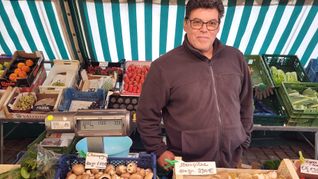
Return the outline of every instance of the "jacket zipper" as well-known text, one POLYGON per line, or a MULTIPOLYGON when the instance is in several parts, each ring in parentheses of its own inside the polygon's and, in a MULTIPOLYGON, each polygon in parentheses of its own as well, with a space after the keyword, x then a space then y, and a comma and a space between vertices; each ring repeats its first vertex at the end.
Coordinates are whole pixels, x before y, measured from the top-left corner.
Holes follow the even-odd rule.
MULTIPOLYGON (((214 94, 216 98, 216 106, 218 114, 218 119, 220 126, 221 131, 219 131, 219 138, 218 143, 219 149, 218 153, 221 151, 220 139, 220 135, 222 135, 222 124, 220 111, 218 99, 216 88, 214 75, 212 62, 213 61, 209 61, 210 70, 212 79, 213 89, 214 94)), ((220 157, 219 154, 218 155, 218 159, 220 157)))
POLYGON ((220 113, 220 109, 219 106, 217 93, 215 83, 214 73, 213 70, 212 63, 210 63, 209 66, 210 66, 210 70, 212 78, 213 87, 213 91, 215 95, 216 99, 216 104, 218 115, 218 119, 220 124, 222 124, 220 113))

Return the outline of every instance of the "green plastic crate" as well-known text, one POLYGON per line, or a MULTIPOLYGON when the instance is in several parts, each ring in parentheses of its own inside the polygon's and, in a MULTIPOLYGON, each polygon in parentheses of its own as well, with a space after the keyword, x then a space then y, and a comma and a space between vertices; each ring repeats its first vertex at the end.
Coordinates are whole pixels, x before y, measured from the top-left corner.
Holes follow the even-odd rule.
POLYGON ((313 119, 290 119, 287 124, 289 126, 299 126, 306 127, 310 127, 314 126, 313 123, 315 120, 313 119))
MULTIPOLYGON (((278 69, 280 69, 286 73, 287 72, 291 72, 295 71, 297 74, 298 81, 303 82, 310 82, 310 81, 301 64, 297 56, 295 55, 270 55, 266 54, 262 56, 265 63, 267 69, 269 73, 271 80, 274 82, 274 80, 270 69, 273 65, 274 66, 278 69)), ((282 84, 276 84, 274 83, 274 86, 277 87, 281 85, 282 84)))
POLYGON ((318 108, 316 109, 303 109, 295 108, 292 104, 290 97, 288 95, 287 89, 291 89, 296 90, 301 94, 305 89, 310 88, 316 91, 318 91, 318 83, 302 82, 298 83, 282 83, 282 86, 278 88, 278 92, 286 109, 288 115, 290 119, 289 124, 295 121, 299 124, 303 124, 303 126, 306 126, 317 123, 316 122, 312 120, 318 120, 318 108))
POLYGON ((253 87, 257 86, 261 83, 262 83, 268 87, 272 87, 274 86, 272 81, 270 77, 264 62, 262 59, 262 57, 258 55, 244 55, 245 60, 248 64, 249 67, 252 72, 251 74, 252 82, 253 87))
MULTIPOLYGON (((64 154, 69 154, 73 153, 74 150, 75 152, 75 147, 76 143, 81 139, 75 136, 73 140, 69 146, 67 147, 43 147, 46 149, 51 150, 57 153, 64 154)), ((39 135, 31 144, 29 144, 27 148, 29 149, 30 148, 34 145, 39 144, 46 136, 47 132, 45 131, 39 135)))
POLYGON ((254 124, 259 124, 269 126, 280 126, 284 125, 287 121, 288 117, 286 112, 277 94, 278 94, 276 90, 274 88, 274 94, 267 97, 267 98, 260 100, 254 98, 254 104, 255 108, 254 112, 253 117, 254 124), (260 104, 260 103, 267 109, 264 109, 273 112, 274 114, 263 113, 259 112, 261 111, 259 107, 256 106, 260 104))

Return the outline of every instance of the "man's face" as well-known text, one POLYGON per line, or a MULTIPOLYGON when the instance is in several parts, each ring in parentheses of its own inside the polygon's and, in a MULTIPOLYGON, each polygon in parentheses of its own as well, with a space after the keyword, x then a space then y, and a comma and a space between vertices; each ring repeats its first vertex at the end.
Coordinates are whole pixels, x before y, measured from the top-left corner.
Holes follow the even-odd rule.
MULTIPOLYGON (((193 23, 191 27, 191 20, 194 24, 194 20, 200 22, 200 20, 204 22, 219 22, 219 14, 217 10, 217 9, 198 8, 191 11, 190 15, 188 20, 185 20, 184 25, 184 29, 187 34, 187 37, 191 45, 202 53, 204 54, 208 53, 212 53, 213 46, 212 46, 217 34, 219 31, 219 26, 217 23, 217 27, 215 30, 211 30, 211 27, 208 29, 207 24, 203 24, 201 28, 197 29, 198 28, 194 29, 193 23)), ((210 23, 209 26, 211 26, 212 25, 210 23)))

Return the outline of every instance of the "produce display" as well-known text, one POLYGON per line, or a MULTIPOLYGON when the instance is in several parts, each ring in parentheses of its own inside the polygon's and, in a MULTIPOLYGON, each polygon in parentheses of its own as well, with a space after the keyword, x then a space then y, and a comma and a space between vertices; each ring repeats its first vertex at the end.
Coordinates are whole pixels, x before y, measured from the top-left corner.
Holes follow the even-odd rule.
POLYGON ((136 163, 130 162, 127 166, 123 165, 118 165, 116 168, 113 164, 108 164, 104 170, 93 169, 89 170, 85 170, 84 165, 82 164, 76 164, 72 165, 72 169, 67 174, 67 175, 66 179, 75 179, 79 178, 84 179, 133 179, 152 179, 153 177, 153 173, 151 169, 145 169, 138 167, 136 163))
POLYGON ((124 96, 112 95, 109 97, 108 108, 113 109, 127 109, 129 111, 136 111, 138 106, 138 102, 139 98, 138 97, 128 96, 124 96))
POLYGON ((142 88, 142 86, 144 82, 150 67, 149 65, 145 65, 139 64, 141 65, 134 64, 130 64, 127 68, 124 76, 124 80, 123 93, 132 93, 138 95, 140 95, 142 88))
POLYGON ((281 176, 275 171, 268 171, 270 172, 262 173, 254 173, 256 174, 244 173, 245 172, 240 173, 222 172, 218 172, 218 174, 212 176, 211 179, 287 179, 286 177, 282 176, 281 176))
POLYGON ((309 109, 310 110, 318 110, 318 99, 317 95, 318 95, 317 91, 314 90, 310 88, 307 88, 301 92, 298 91, 293 89, 288 88, 287 91, 288 95, 294 109, 301 110, 309 109))
POLYGON ((14 109, 17 110, 23 110, 23 111, 27 110, 31 110, 33 106, 33 105, 36 101, 36 99, 35 95, 31 94, 27 94, 25 95, 22 94, 22 96, 16 100, 15 104, 14 102, 14 109))
POLYGON ((22 59, 17 59, 11 66, 8 73, 10 74, 8 76, 11 81, 16 81, 17 79, 26 78, 27 76, 34 64, 34 59, 24 59, 20 58, 22 59))
POLYGON ((286 73, 282 70, 277 68, 274 66, 273 65, 270 69, 272 74, 273 80, 275 84, 275 85, 279 85, 283 82, 298 82, 298 80, 297 73, 295 71, 291 72, 286 72, 286 73))
POLYGON ((5 70, 8 69, 9 69, 10 66, 10 62, 2 62, 4 63, 0 63, 0 76, 2 76, 5 70))
POLYGON ((121 75, 123 74, 123 70, 121 68, 117 67, 109 67, 103 68, 99 66, 92 66, 92 65, 88 67, 87 70, 88 73, 94 75, 101 75, 110 76, 114 76, 114 73, 118 73, 116 74, 121 75))

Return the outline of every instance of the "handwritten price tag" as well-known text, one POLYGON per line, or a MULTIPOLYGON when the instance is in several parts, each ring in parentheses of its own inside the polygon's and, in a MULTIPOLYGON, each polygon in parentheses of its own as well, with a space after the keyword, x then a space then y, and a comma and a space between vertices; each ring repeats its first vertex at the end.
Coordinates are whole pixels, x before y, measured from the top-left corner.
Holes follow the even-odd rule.
POLYGON ((318 175, 318 160, 315 160, 305 159, 305 161, 302 165, 301 163, 300 170, 300 172, 304 174, 317 175, 318 175))
POLYGON ((215 162, 186 162, 180 161, 176 163, 175 162, 175 167, 176 175, 205 175, 216 174, 216 166, 215 162))
POLYGON ((96 153, 88 152, 86 157, 85 166, 86 169, 104 169, 106 168, 108 155, 104 153, 96 153))

